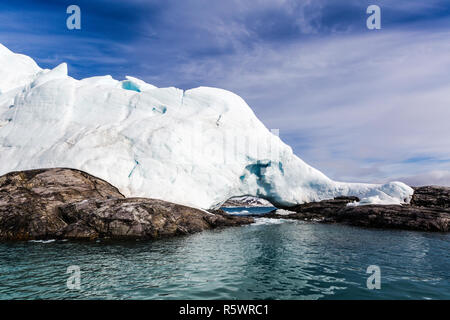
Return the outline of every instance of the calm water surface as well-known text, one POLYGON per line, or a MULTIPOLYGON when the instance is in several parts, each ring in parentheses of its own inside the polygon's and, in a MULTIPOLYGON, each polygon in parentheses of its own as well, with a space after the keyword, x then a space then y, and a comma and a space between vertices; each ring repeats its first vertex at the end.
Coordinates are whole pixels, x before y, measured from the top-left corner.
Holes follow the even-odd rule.
POLYGON ((450 299, 450 234, 381 230, 371 230, 339 225, 325 225, 295 221, 283 221, 261 218, 253 225, 199 233, 194 235, 156 241, 116 242, 71 242, 67 241, 7 243, 0 244, 0 299, 392 299, 450 299), (366 270, 369 265, 378 265, 381 269, 381 290, 368 290, 366 286, 367 277, 366 270), (69 290, 65 284, 68 278, 67 267, 75 264, 81 268, 81 290, 69 290))

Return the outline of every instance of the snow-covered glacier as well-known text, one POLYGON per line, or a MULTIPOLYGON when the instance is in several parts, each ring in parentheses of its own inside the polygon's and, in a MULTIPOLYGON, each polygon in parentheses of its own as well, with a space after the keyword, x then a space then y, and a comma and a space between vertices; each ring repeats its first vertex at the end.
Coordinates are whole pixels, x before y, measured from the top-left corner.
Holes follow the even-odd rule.
POLYGON ((132 77, 119 82, 108 75, 77 80, 68 75, 67 65, 63 63, 51 70, 40 68, 30 57, 16 54, 0 44, 0 174, 18 170, 54 167, 68 167, 82 170, 112 183, 126 196, 140 196, 160 199, 202 208, 217 207, 231 197, 249 195, 264 198, 278 206, 290 206, 301 203, 349 195, 359 196, 361 203, 398 204, 409 201, 413 193, 411 188, 400 182, 394 182, 382 185, 338 182, 332 180, 297 157, 290 148, 260 122, 245 101, 233 93, 215 88, 201 87, 184 91, 173 87, 159 88, 132 77))

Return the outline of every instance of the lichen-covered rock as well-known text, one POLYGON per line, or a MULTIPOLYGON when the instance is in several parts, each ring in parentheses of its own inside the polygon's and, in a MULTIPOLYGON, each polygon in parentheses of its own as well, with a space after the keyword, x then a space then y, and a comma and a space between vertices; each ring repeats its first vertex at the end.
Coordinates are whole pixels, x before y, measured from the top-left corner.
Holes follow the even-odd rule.
POLYGON ((412 206, 424 207, 428 207, 443 208, 443 209, 450 208, 450 187, 434 186, 425 186, 423 187, 418 187, 414 188, 414 194, 411 201, 412 206))
MULTIPOLYGON (((410 205, 380 205, 348 206, 347 204, 359 200, 354 197, 341 197, 329 200, 304 204, 288 209, 296 213, 281 216, 284 218, 304 220, 309 220, 327 223, 343 223, 356 226, 375 228, 384 228, 429 231, 435 231, 446 232, 450 231, 450 188, 431 186, 422 187, 416 188, 410 205)), ((273 212, 267 216, 280 218, 280 216, 273 212)))
POLYGON ((196 232, 217 227, 251 223, 253 218, 233 217, 221 214, 212 214, 204 211, 159 200, 139 198, 126 199, 116 188, 105 181, 78 170, 59 168, 12 172, 0 177, 0 240, 19 240, 67 238, 75 239, 118 238, 156 238, 196 232))
POLYGON ((96 200, 87 200, 66 205, 59 208, 59 216, 69 225, 62 231, 61 237, 68 238, 129 238, 147 238, 152 239, 193 233, 212 228, 245 224, 253 222, 251 218, 240 217, 210 213, 205 211, 160 200, 141 198, 128 198, 126 199, 96 200))
POLYGON ((117 198, 123 198, 122 194, 114 187, 105 181, 78 170, 57 168, 12 172, 0 177, 0 239, 40 239, 52 237, 63 228, 67 224, 56 215, 58 206, 71 202, 92 198, 100 199, 117 198))

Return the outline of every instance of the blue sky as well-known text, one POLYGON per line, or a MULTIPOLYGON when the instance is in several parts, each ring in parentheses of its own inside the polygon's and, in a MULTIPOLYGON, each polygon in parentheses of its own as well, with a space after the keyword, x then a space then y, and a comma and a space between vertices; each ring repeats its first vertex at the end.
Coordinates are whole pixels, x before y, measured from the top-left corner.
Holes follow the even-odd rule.
POLYGON ((204 85, 228 89, 242 96, 268 128, 280 129, 281 138, 293 147, 296 154, 334 179, 380 182, 397 178, 412 184, 450 184, 450 2, 446 0, 303 0, 285 0, 219 1, 213 0, 109 1, 30 1, 17 1, 3 1, 0 5, 0 42, 12 50, 29 55, 42 67, 51 68, 62 62, 68 62, 70 75, 78 79, 91 76, 109 74, 118 79, 131 75, 158 86, 174 86, 185 89, 204 85), (373 3, 382 8, 382 29, 371 31, 366 28, 366 8, 373 3), (81 8, 82 30, 66 29, 66 7, 75 3, 81 8))

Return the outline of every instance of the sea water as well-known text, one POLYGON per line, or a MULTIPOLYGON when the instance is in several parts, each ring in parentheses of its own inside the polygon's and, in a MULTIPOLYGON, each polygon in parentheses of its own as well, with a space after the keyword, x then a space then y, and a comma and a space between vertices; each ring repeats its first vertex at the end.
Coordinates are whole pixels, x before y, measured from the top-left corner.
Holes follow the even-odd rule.
MULTIPOLYGON (((309 222, 257 218, 256 223, 251 225, 203 232, 192 235, 154 241, 134 241, 122 242, 100 241, 96 242, 50 241, 0 243, 0 299, 450 299, 450 234, 391 230, 368 229, 332 224, 328 225, 309 222), (367 279, 373 274, 367 272, 368 266, 378 266, 380 271, 380 289, 368 289, 367 279), (79 290, 67 284, 74 275, 67 270, 72 266, 78 267, 80 283, 79 290)), ((236 208, 229 210, 239 214, 245 210, 251 213, 262 213, 261 208, 236 208)))

